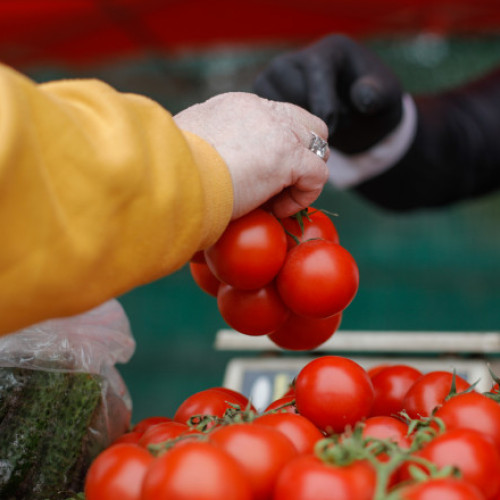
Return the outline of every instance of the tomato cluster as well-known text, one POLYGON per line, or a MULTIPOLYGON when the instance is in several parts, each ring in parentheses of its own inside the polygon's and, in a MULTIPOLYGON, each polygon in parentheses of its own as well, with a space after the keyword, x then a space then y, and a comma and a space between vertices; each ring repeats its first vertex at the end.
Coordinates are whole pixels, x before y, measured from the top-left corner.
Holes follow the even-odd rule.
POLYGON ((86 475, 85 500, 219 500, 223 498, 235 500, 454 500, 497 500, 500 496, 500 408, 497 392, 481 393, 454 373, 443 371, 422 372, 405 364, 380 366, 368 371, 352 360, 334 355, 315 358, 304 366, 287 393, 259 414, 243 394, 221 387, 211 388, 191 395, 180 405, 172 418, 160 416, 144 419, 95 459, 86 475))
POLYGON ((353 300, 359 286, 359 271, 354 258, 339 242, 338 232, 330 218, 322 211, 310 207, 291 217, 278 219, 261 207, 230 223, 218 241, 204 252, 198 252, 190 263, 191 274, 201 289, 216 297, 219 310, 225 321, 235 330, 241 333, 254 336, 267 335, 274 343, 283 348, 293 350, 311 350, 326 341, 339 327, 343 311, 353 300))

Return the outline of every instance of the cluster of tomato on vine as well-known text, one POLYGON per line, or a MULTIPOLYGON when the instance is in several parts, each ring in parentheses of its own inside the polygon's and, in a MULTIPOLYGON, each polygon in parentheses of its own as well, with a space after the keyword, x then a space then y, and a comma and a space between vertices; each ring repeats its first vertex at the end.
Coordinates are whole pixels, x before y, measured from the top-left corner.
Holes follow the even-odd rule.
POLYGON ((260 413, 243 394, 227 388, 217 387, 194 393, 181 403, 172 418, 162 416, 146 418, 138 423, 116 443, 100 454, 91 466, 86 478, 85 495, 87 500, 199 500, 201 490, 206 500, 316 500, 320 498, 333 500, 498 500, 500 492, 500 409, 496 384, 489 393, 482 393, 455 373, 439 370, 423 373, 409 365, 376 366, 368 371, 352 360, 338 356, 321 356, 307 363, 299 372, 287 394, 277 399, 260 413))
POLYGON ((261 207, 242 217, 231 222, 216 243, 204 251, 197 253, 190 263, 191 275, 202 290, 217 298, 218 309, 226 323, 238 332, 253 336, 267 335, 278 346, 291 350, 311 350, 328 340, 339 327, 344 309, 350 304, 358 290, 359 282, 359 271, 355 259, 340 243, 337 230, 330 217, 323 211, 310 207, 292 216, 278 219, 261 207))

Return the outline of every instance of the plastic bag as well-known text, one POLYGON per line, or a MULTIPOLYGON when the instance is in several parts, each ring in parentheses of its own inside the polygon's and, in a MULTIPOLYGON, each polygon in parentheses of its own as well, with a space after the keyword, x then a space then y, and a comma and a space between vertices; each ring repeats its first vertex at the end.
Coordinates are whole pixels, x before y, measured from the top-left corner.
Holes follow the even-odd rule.
POLYGON ((46 321, 0 338, 0 498, 6 500, 19 498, 37 500, 65 498, 82 490, 86 470, 95 456, 129 428, 132 406, 128 390, 115 365, 129 361, 136 347, 127 317, 118 301, 112 300, 92 310, 77 316, 46 321))

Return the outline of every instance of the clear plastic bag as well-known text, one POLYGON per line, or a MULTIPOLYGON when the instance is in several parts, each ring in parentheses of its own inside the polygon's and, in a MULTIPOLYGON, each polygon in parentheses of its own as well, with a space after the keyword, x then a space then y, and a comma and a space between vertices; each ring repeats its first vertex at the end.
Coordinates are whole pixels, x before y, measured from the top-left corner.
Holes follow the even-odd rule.
POLYGON ((93 458, 129 428, 132 406, 127 388, 115 365, 129 361, 136 347, 127 317, 118 301, 112 300, 92 310, 77 316, 46 321, 0 338, 0 499, 50 499, 65 498, 82 490, 85 473, 93 458))

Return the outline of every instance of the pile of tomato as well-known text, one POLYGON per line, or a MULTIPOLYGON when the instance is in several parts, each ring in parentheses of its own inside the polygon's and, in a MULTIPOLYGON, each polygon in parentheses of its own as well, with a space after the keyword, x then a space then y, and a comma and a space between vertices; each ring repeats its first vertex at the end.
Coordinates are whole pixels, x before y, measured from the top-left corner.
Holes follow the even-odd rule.
POLYGON ((190 395, 178 408, 173 417, 160 416, 144 419, 95 459, 88 472, 85 489, 86 500, 345 500, 496 500, 500 498, 500 408, 495 378, 490 393, 482 393, 454 372, 434 371, 423 373, 410 365, 390 364, 366 370, 350 358, 329 355, 312 359, 300 370, 288 392, 274 402, 264 411, 258 413, 244 394, 221 387, 212 388, 190 395))
POLYGON ((218 241, 204 252, 198 252, 190 263, 191 275, 202 290, 216 297, 219 310, 226 323, 240 333, 253 336, 266 335, 278 346, 291 350, 308 350, 313 349, 328 340, 339 327, 343 311, 353 300, 359 286, 359 271, 354 258, 339 242, 338 232, 330 217, 322 211, 310 207, 291 217, 278 219, 261 207, 230 223, 218 241))

